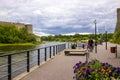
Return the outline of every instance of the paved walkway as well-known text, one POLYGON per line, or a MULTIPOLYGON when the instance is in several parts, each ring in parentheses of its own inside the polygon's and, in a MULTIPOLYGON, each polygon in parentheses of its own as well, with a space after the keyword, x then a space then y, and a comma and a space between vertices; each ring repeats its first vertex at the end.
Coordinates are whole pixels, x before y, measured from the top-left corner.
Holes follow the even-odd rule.
MULTIPOLYGON (((86 57, 84 56, 65 56, 63 52, 62 52, 53 59, 42 65, 38 68, 26 76, 19 80, 73 80, 73 75, 74 77, 73 71, 73 67, 76 63, 76 62, 80 61, 84 62, 86 59, 86 57)), ((93 53, 90 53, 90 59, 88 60, 91 60, 95 58, 101 61, 102 62, 107 62, 117 67, 119 66, 120 68, 120 58, 116 58, 115 55, 115 54, 110 53, 110 46, 116 46, 113 44, 108 44, 108 50, 105 49, 105 44, 101 45, 98 46, 98 51, 96 55, 93 50, 93 53)))

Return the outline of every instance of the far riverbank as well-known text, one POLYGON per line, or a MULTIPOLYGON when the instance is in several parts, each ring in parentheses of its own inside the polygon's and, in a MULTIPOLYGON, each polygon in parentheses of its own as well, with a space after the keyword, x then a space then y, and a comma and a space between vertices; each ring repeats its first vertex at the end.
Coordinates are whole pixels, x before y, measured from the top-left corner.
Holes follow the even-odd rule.
POLYGON ((3 54, 11 52, 15 52, 23 50, 32 49, 36 47, 36 45, 39 45, 43 43, 44 42, 36 42, 34 43, 22 43, 8 44, 0 44, 0 55, 3 54))

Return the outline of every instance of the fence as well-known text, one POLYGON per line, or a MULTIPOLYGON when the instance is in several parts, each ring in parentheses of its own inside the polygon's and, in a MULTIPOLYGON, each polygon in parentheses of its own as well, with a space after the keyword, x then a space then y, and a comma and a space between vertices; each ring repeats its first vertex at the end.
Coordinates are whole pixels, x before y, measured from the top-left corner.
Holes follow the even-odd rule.
POLYGON ((41 62, 46 61, 53 56, 54 56, 58 53, 66 48, 66 44, 64 43, 65 44, 61 44, 50 46, 44 47, 37 49, 28 50, 14 53, 4 55, 0 55, 0 80, 11 80, 18 75, 24 72, 29 72, 31 68, 35 66, 36 65, 38 65, 39 66, 41 62))

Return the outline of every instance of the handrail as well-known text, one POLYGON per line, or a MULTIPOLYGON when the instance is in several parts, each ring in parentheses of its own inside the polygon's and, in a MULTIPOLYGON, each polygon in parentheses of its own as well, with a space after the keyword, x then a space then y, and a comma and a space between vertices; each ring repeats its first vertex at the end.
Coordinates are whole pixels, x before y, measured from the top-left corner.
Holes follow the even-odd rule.
MULTIPOLYGON (((44 47, 33 49, 26 50, 18 52, 15 52, 7 54, 0 55, 0 59, 2 57, 6 57, 7 63, 8 64, 3 64, 7 66, 6 67, 5 69, 7 73, 8 72, 6 75, 8 76, 8 80, 12 80, 13 76, 12 74, 20 69, 21 69, 21 67, 14 69, 16 70, 11 70, 15 68, 13 67, 14 65, 17 66, 14 64, 18 64, 21 65, 22 63, 22 66, 25 66, 27 70, 27 72, 29 72, 31 68, 31 62, 33 65, 35 61, 37 63, 34 65, 38 65, 39 66, 41 62, 41 52, 40 52, 43 48, 44 54, 44 61, 47 61, 47 59, 52 57, 53 56, 54 56, 58 53, 66 48, 66 44, 64 43, 60 44, 50 46, 44 47), (24 53, 26 55, 22 55, 26 57, 21 58, 18 60, 14 62, 13 63, 14 60, 12 56, 22 54, 24 53), (29 53, 33 51, 37 51, 35 55, 31 56, 30 54, 32 53, 29 53), (35 58, 33 57, 37 57, 35 59, 37 60, 31 61, 31 58, 35 58), (24 60, 26 60, 26 62, 20 63, 24 60), (49 51, 49 57, 48 54, 48 49, 49 51)), ((2 64, 0 67, 0 69, 3 68, 2 69, 5 67, 1 67, 2 66, 3 66, 2 64)), ((1 78, 5 77, 3 76, 5 75, 1 75, 1 78)))

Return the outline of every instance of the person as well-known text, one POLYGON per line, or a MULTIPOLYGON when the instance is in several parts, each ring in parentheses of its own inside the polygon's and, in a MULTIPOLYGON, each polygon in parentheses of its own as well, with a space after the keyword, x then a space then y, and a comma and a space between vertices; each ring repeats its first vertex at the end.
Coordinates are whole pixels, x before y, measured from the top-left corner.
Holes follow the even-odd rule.
POLYGON ((87 50, 91 49, 90 48, 89 44, 87 44, 87 50))
POLYGON ((83 50, 85 47, 85 45, 83 43, 82 46, 83 50))
POLYGON ((92 51, 94 47, 93 46, 94 43, 92 39, 91 38, 88 42, 88 44, 90 48, 91 52, 92 51))
POLYGON ((76 49, 77 45, 76 47, 76 44, 72 44, 71 47, 72 49, 76 49))

